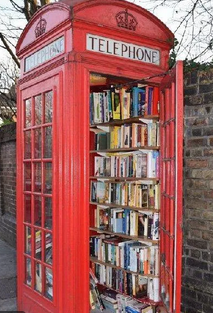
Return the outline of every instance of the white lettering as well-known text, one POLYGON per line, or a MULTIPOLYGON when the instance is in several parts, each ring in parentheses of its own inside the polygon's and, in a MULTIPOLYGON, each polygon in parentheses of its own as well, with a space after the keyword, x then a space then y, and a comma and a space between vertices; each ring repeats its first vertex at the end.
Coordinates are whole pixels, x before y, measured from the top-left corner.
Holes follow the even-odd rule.
POLYGON ((102 37, 90 34, 87 34, 86 47, 87 50, 104 54, 110 54, 114 56, 126 58, 128 59, 140 61, 153 64, 160 65, 160 51, 146 47, 136 45, 129 43, 124 42, 111 39, 110 38, 102 37))

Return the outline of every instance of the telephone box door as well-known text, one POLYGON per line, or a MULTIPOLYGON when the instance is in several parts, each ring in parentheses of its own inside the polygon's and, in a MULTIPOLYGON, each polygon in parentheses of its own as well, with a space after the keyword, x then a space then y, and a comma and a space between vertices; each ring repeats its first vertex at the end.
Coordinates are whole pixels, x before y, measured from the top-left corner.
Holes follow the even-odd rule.
POLYGON ((161 136, 161 213, 160 230, 161 270, 161 296, 166 308, 168 312, 180 313, 181 283, 181 278, 182 240, 182 173, 183 163, 182 159, 183 143, 183 65, 180 60, 173 69, 163 80, 161 86, 161 99, 160 103, 161 107, 160 114, 161 136))
POLYGON ((55 208, 58 210, 58 206, 54 191, 58 189, 57 171, 52 170, 57 167, 57 158, 52 156, 55 149, 57 134, 53 124, 57 113, 58 85, 60 79, 56 76, 21 91, 20 90, 19 109, 19 130, 17 146, 18 171, 18 176, 17 187, 21 196, 17 199, 18 203, 18 210, 17 214, 18 222, 17 237, 19 238, 18 245, 19 256, 18 257, 18 293, 22 295, 23 303, 20 309, 29 312, 34 309, 40 307, 40 312, 56 312, 57 301, 56 297, 58 285, 56 269, 57 257, 56 253, 58 244, 56 231, 58 228, 56 224, 57 218, 60 214, 55 208))

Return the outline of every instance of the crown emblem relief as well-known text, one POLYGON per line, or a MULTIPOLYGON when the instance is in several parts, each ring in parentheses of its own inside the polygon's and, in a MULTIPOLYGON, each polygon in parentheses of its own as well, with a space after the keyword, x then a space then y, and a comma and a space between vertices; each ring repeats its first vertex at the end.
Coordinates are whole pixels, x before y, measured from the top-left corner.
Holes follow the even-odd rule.
POLYGON ((37 24, 35 30, 35 34, 36 38, 37 38, 46 32, 46 27, 47 23, 45 19, 41 17, 39 22, 37 24))
POLYGON ((130 13, 129 14, 127 9, 124 11, 122 11, 116 14, 116 19, 118 27, 120 27, 135 31, 138 23, 135 17, 130 13))

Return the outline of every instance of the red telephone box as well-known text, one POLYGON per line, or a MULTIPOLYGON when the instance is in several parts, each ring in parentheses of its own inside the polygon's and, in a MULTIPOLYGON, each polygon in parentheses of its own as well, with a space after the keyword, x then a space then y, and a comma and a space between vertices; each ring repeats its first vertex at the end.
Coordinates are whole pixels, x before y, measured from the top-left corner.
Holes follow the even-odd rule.
MULTIPOLYGON (((113 264, 96 256, 91 251, 91 239, 102 246, 108 244, 106 239, 119 238, 119 243, 133 240, 146 247, 155 246, 155 252, 160 245, 160 260, 154 259, 156 269, 139 275, 146 280, 147 295, 138 300, 154 305, 163 304, 168 312, 180 313, 182 238, 181 222, 182 217, 182 62, 178 62, 176 70, 168 71, 169 52, 172 46, 173 35, 165 25, 149 12, 138 6, 122 0, 93 0, 89 1, 75 1, 75 6, 59 2, 42 7, 33 17, 24 30, 17 45, 17 54, 21 62, 21 72, 18 84, 17 161, 17 205, 18 309, 27 312, 90 313, 90 267, 100 277, 100 267, 106 273, 113 272, 132 284, 138 279, 136 270, 121 265, 125 258, 118 260, 119 264, 113 264), (142 235, 132 227, 133 219, 137 222, 139 215, 147 223, 142 235), (124 212, 131 215, 131 234, 126 228, 119 229, 121 220, 124 228, 124 212), (152 132, 145 136, 151 124, 154 128, 154 144, 150 140, 152 132), (101 215, 107 211, 107 224, 101 225, 101 215), (153 218, 160 227, 155 235, 153 231, 153 218), (123 198, 113 200, 114 194, 119 189, 123 198), (137 187, 137 198, 129 191, 128 196, 124 193, 137 187), (110 163, 110 169, 94 162, 110 163), (158 288, 153 297, 154 280, 158 288), (111 166, 115 158, 117 169, 111 166), (97 105, 93 97, 99 97, 97 105), (144 163, 139 167, 139 160, 144 163), (145 200, 141 198, 142 192, 145 200)), ((103 274, 98 281, 102 291, 107 286, 112 290, 103 274)), ((127 294, 134 298, 134 290, 128 286, 126 290, 120 290, 121 294, 127 294)), ((120 282, 118 290, 124 288, 120 282)))

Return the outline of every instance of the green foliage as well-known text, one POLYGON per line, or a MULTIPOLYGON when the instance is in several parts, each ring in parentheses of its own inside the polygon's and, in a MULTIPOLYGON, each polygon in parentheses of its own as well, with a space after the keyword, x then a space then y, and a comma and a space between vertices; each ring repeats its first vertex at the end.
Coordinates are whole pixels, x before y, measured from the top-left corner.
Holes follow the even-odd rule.
POLYGON ((0 123, 0 127, 3 126, 14 123, 14 121, 10 119, 5 119, 5 121, 4 119, 2 123, 0 123))
POLYGON ((175 65, 177 56, 177 47, 179 43, 177 39, 175 38, 174 37, 173 47, 170 53, 169 59, 168 63, 169 61, 169 67, 170 69, 175 65))
POLYGON ((194 70, 204 71, 208 71, 209 69, 213 68, 213 61, 204 63, 196 62, 195 60, 191 60, 185 59, 184 62, 184 71, 185 73, 190 72, 194 70))
MULTIPOLYGON (((208 70, 213 68, 213 60, 209 62, 199 62, 195 61, 197 57, 194 59, 192 59, 190 60, 186 58, 184 61, 184 71, 185 73, 190 72, 194 70, 204 71, 208 71, 208 70)), ((169 58, 169 66, 170 70, 175 64, 177 59, 177 48, 179 44, 178 40, 175 38, 174 37, 173 47, 171 50, 169 58)), ((208 50, 209 49, 213 49, 213 39, 212 39, 209 44, 208 50)))

